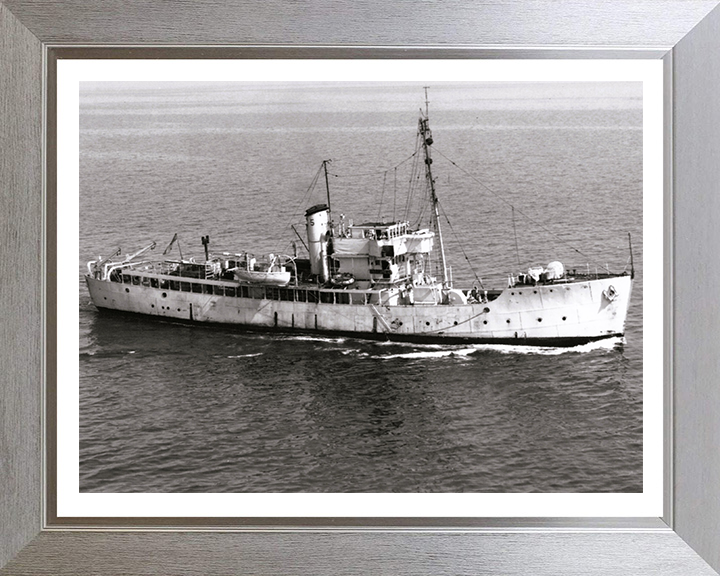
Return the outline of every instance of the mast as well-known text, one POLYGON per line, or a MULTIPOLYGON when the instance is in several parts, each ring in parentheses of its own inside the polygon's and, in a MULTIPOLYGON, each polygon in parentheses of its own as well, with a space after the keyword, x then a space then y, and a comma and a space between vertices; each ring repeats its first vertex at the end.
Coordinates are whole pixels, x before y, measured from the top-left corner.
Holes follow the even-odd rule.
POLYGON ((437 231, 440 249, 440 253, 443 275, 443 287, 449 287, 448 273, 441 227, 439 215, 439 202, 436 193, 431 168, 432 160, 430 151, 430 147, 433 143, 432 134, 429 127, 429 103, 427 93, 428 87, 424 87, 425 91, 425 114, 421 113, 419 121, 419 127, 425 159, 426 177, 430 190, 433 209, 433 219, 434 225, 437 231))
POLYGON ((330 197, 329 182, 328 177, 327 164, 331 161, 329 160, 323 160, 323 166, 326 185, 327 199, 328 210, 331 211, 330 197))

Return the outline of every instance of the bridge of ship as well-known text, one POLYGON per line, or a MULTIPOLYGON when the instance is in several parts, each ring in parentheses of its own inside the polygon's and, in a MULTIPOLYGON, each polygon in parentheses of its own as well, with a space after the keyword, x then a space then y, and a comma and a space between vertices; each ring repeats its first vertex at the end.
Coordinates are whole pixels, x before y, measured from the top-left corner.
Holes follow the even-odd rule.
POLYGON ((333 248, 332 257, 338 264, 336 272, 350 274, 358 281, 382 281, 393 283, 411 280, 414 285, 427 283, 425 278, 427 263, 426 258, 432 253, 434 233, 429 230, 410 231, 408 222, 385 223, 369 222, 363 224, 346 227, 341 225, 338 236, 333 238, 333 248))

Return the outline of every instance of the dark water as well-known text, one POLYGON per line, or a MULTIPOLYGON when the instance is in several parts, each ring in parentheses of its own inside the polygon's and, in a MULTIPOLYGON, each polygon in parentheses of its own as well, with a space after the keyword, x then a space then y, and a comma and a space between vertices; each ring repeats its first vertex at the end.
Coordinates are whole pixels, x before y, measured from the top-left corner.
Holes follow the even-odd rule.
MULTIPOLYGON (((619 272, 627 265, 627 232, 632 232, 637 274, 625 337, 568 350, 494 346, 418 346, 345 339, 256 333, 233 328, 182 325, 128 316, 98 314, 80 278, 80 490, 108 492, 610 492, 642 490, 642 116, 640 86, 623 84, 491 85, 432 85, 430 93, 438 195, 452 226, 443 221, 456 286, 469 287, 474 279, 462 251, 486 284, 500 286, 519 268, 561 259, 568 268, 607 266, 619 272), (515 206, 516 251, 511 203, 515 206), (445 155, 473 176, 457 170, 445 155)), ((332 206, 357 221, 404 215, 409 161, 392 169, 412 153, 422 84, 389 86, 202 84, 96 84, 81 86, 80 275, 87 261, 120 247, 130 253, 155 239, 161 247, 178 231, 185 255, 201 255, 200 235, 209 234, 215 251, 287 252, 293 237, 286 226, 301 222, 304 208, 323 199, 324 189, 306 192, 322 160, 331 158, 332 206)))

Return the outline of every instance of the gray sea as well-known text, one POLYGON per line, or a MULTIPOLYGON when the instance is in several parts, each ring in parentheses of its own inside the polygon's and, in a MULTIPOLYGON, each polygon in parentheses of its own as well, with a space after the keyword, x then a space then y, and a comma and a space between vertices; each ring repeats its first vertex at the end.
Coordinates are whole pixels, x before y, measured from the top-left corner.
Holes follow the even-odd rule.
POLYGON ((324 185, 308 191, 322 161, 329 159, 332 212, 360 221, 404 217, 419 108, 424 107, 423 83, 386 84, 150 83, 82 83, 80 95, 80 250, 78 268, 80 321, 80 490, 89 492, 642 492, 642 86, 630 83, 466 83, 430 85, 429 104, 435 151, 433 167, 455 287, 471 287, 478 277, 489 287, 504 287, 509 274, 559 259, 569 269, 628 269, 628 232, 632 233, 636 277, 625 337, 570 349, 399 344, 347 338, 255 332, 238 328, 178 324, 141 317, 100 314, 92 304, 82 278, 86 262, 120 248, 128 254, 156 240, 159 253, 177 232, 185 256, 202 256, 201 236, 210 235, 212 251, 288 252, 295 238, 290 223, 303 234, 303 209, 326 199, 324 185))

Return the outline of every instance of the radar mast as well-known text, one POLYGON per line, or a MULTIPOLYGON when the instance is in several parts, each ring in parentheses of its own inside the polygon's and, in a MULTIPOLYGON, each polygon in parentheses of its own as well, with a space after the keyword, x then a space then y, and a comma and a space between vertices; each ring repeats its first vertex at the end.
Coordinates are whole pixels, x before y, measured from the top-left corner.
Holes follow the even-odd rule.
POLYGON ((443 239, 439 215, 439 202, 436 193, 431 168, 432 161, 430 148, 433 143, 432 134, 429 125, 429 110, 428 87, 424 87, 425 93, 425 113, 421 109, 419 123, 419 132, 422 138, 422 143, 425 161, 426 177, 429 186, 433 210, 433 223, 438 236, 443 277, 443 288, 450 288, 443 239))

